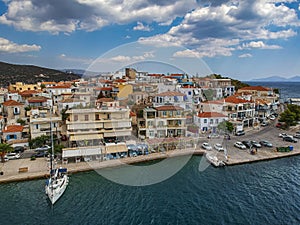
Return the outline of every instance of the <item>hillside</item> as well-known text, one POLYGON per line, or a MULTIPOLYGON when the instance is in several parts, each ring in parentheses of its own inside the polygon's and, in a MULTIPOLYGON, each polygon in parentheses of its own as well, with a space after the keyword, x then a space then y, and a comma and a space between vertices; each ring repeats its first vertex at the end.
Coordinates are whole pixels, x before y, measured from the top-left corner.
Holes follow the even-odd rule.
POLYGON ((30 65, 20 65, 10 64, 2 62, 0 62, 0 86, 3 87, 7 87, 10 83, 14 83, 19 81, 25 83, 29 84, 30 83, 35 83, 41 81, 54 81, 56 82, 66 80, 74 80, 79 78, 81 77, 75 74, 69 73, 68 73, 57 70, 46 68, 30 65))

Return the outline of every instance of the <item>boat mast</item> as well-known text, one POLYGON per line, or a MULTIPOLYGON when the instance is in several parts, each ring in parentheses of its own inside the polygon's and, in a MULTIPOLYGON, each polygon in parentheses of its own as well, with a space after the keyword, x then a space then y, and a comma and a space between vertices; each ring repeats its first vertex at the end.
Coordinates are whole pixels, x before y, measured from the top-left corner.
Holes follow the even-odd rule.
POLYGON ((50 133, 51 147, 50 162, 50 175, 51 177, 51 173, 53 169, 53 160, 54 146, 53 137, 52 126, 53 126, 52 122, 52 118, 53 102, 53 96, 51 92, 51 98, 50 113, 50 133))

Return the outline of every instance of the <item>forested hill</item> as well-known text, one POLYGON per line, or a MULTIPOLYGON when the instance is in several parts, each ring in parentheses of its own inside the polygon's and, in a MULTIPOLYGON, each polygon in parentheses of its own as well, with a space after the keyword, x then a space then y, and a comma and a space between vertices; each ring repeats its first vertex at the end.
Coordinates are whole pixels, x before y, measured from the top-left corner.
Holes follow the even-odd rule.
POLYGON ((31 83, 35 83, 41 81, 54 81, 56 82, 61 81, 74 80, 80 78, 80 76, 75 74, 63 72, 62 71, 46 68, 30 65, 18 65, 1 62, 0 63, 0 86, 3 87, 7 87, 10 83, 21 82, 29 84, 31 83))

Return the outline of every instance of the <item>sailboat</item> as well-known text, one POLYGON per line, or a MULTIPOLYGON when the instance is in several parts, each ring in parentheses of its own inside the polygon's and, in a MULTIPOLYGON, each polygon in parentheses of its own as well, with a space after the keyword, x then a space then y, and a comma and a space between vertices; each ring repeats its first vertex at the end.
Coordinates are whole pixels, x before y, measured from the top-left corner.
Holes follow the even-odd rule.
POLYGON ((54 146, 52 128, 52 112, 50 112, 50 119, 51 117, 50 126, 51 140, 52 146, 51 144, 50 164, 50 177, 47 179, 45 187, 45 191, 52 205, 54 205, 57 200, 62 196, 65 191, 67 187, 69 182, 69 178, 67 174, 67 168, 55 168, 54 162, 54 146))

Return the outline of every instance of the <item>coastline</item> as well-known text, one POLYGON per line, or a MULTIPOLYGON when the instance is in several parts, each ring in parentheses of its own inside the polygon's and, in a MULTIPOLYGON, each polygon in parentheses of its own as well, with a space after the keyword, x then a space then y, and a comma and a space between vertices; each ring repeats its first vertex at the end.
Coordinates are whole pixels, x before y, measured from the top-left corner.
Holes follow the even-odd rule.
MULTIPOLYGON (((127 158, 104 161, 95 161, 63 164, 58 163, 57 166, 63 166, 67 168, 69 173, 71 174, 99 169, 118 167, 127 164, 132 164, 156 160, 189 155, 204 155, 207 151, 200 149, 187 149, 183 150, 176 150, 170 151, 164 154, 160 153, 154 153, 147 155, 139 156, 131 158, 127 158)), ((12 160, 10 166, 7 162, 1 167, 4 174, 0 176, 0 183, 7 183, 47 178, 48 174, 47 162, 44 158, 40 158, 32 162, 28 159, 24 159, 12 160), (19 168, 28 166, 28 172, 18 172, 19 168)), ((229 158, 226 162, 223 153, 218 152, 216 155, 221 161, 222 159, 227 166, 232 166, 245 164, 272 160, 300 155, 300 150, 298 149, 288 152, 275 152, 274 150, 262 151, 255 155, 251 155, 246 151, 242 152, 234 149, 234 151, 229 152, 229 158)))

